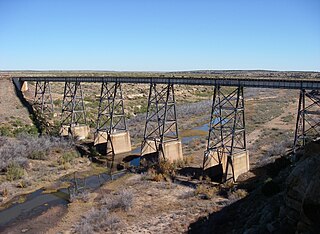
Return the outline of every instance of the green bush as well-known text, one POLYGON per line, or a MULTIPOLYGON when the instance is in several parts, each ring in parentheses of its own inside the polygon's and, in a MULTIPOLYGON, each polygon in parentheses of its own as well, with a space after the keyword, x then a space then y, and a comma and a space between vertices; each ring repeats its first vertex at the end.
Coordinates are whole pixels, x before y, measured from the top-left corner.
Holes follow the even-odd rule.
POLYGON ((33 151, 28 157, 29 159, 38 160, 45 160, 47 155, 46 156, 46 152, 44 151, 33 151))
POLYGON ((35 135, 33 136, 38 135, 38 128, 37 130, 36 126, 32 125, 31 126, 29 125, 25 125, 25 126, 14 129, 13 132, 14 136, 16 136, 20 134, 24 134, 35 135))
POLYGON ((6 126, 1 126, 0 129, 0 135, 3 136, 12 137, 14 136, 12 132, 10 127, 6 126))
POLYGON ((67 163, 72 163, 74 159, 78 156, 77 152, 73 151, 68 151, 70 152, 66 152, 59 158, 58 163, 61 165, 65 165, 67 163))
POLYGON ((17 164, 10 164, 7 168, 6 176, 7 180, 12 181, 16 180, 17 179, 21 179, 23 177, 24 173, 24 169, 20 166, 17 164))

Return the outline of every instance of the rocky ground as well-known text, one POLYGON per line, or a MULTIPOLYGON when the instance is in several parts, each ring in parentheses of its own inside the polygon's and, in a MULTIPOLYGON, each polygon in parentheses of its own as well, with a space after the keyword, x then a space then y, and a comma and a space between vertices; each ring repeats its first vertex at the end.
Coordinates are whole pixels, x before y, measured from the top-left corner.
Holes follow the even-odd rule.
POLYGON ((320 229, 319 222, 320 215, 319 211, 320 199, 319 193, 320 183, 319 177, 320 161, 320 142, 316 142, 308 145, 296 163, 292 164, 285 158, 281 158, 266 167, 267 171, 267 176, 261 177, 254 180, 254 185, 249 181, 244 181, 242 186, 249 188, 254 186, 254 188, 247 197, 232 204, 197 221, 190 225, 190 233, 292 233, 319 233, 320 229))

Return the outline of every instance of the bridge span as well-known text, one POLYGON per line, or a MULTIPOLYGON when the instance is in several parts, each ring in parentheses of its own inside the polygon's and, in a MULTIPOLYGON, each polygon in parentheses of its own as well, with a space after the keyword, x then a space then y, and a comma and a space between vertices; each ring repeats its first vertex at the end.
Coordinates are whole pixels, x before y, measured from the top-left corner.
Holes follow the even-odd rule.
POLYGON ((136 76, 39 76, 17 77, 13 78, 16 87, 22 91, 27 89, 27 82, 31 81, 36 82, 33 107, 44 116, 53 111, 50 82, 64 82, 64 91, 61 118, 61 127, 60 134, 65 136, 70 135, 77 137, 87 137, 89 130, 86 120, 86 114, 81 83, 88 82, 101 83, 100 99, 97 120, 94 137, 94 144, 98 146, 102 145, 106 146, 105 154, 108 156, 131 151, 131 144, 129 130, 127 129, 124 102, 121 84, 125 83, 140 84, 149 84, 149 93, 143 141, 141 145, 141 155, 157 153, 159 158, 171 161, 182 160, 182 144, 178 134, 178 122, 176 112, 174 85, 198 85, 214 87, 212 106, 210 113, 210 117, 207 148, 204 153, 203 170, 210 175, 221 174, 223 180, 231 179, 236 180, 240 174, 249 170, 249 154, 246 144, 244 87, 282 89, 293 89, 300 90, 299 103, 297 110, 297 116, 293 152, 302 147, 309 141, 315 139, 320 136, 320 79, 278 78, 244 78, 240 77, 232 78, 221 78, 186 76, 136 76), (227 90, 222 87, 229 87, 227 90))
POLYGON ((172 84, 214 86, 235 86, 263 88, 295 89, 318 90, 320 89, 320 79, 309 79, 287 78, 258 78, 260 77, 252 78, 216 78, 206 77, 184 76, 180 77, 170 76, 155 76, 151 77, 145 76, 103 76, 99 77, 85 76, 73 77, 75 76, 66 77, 62 77, 37 76, 33 77, 22 77, 12 78, 22 81, 56 82, 91 82, 98 83, 109 82, 124 83, 147 84, 172 84))

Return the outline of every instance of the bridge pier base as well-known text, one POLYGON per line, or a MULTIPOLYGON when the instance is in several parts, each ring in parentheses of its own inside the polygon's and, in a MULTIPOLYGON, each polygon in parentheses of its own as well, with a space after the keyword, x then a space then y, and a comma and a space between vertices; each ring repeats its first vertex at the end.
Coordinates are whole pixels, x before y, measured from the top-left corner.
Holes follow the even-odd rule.
POLYGON ((94 145, 98 148, 103 148, 107 156, 110 155, 115 156, 113 155, 129 152, 131 151, 131 144, 130 135, 126 125, 122 92, 120 83, 111 83, 103 82, 101 86, 100 102, 99 103, 98 117, 96 131, 94 137, 94 145))
POLYGON ((299 147, 304 147, 306 143, 307 143, 320 137, 320 90, 313 90, 308 92, 304 89, 300 91, 298 111, 296 125, 294 142, 293 151, 295 154, 299 147))
POLYGON ((183 160, 182 147, 181 141, 178 136, 178 132, 176 111, 174 91, 174 87, 173 84, 169 84, 161 86, 151 83, 150 85, 146 120, 144 134, 144 138, 141 147, 141 155, 144 155, 154 153, 158 153, 159 159, 165 160, 171 162, 183 160))
POLYGON ((61 124, 60 135, 65 136, 70 136, 75 137, 79 139, 83 139, 88 137, 90 129, 86 124, 86 117, 84 104, 83 99, 83 95, 80 82, 65 82, 63 102, 61 118, 61 124))
POLYGON ((159 144, 154 141, 152 141, 148 140, 144 146, 141 151, 141 155, 145 155, 150 154, 157 152, 158 152, 159 156, 160 159, 164 159, 172 163, 176 161, 183 160, 182 145, 182 144, 181 140, 177 139, 176 140, 168 141, 169 142, 164 142, 161 150, 158 148, 160 148, 159 144))
POLYGON ((235 181, 239 175, 249 170, 249 154, 246 148, 245 121, 244 114, 244 106, 243 87, 237 87, 230 91, 224 90, 219 86, 215 86, 214 91, 212 108, 210 122, 209 133, 207 145, 207 149, 204 154, 203 170, 214 176, 221 176, 222 182, 231 179, 235 181))
POLYGON ((113 133, 108 136, 108 132, 99 132, 95 134, 94 143, 95 146, 104 145, 106 146, 106 149, 107 155, 112 154, 110 155, 115 154, 115 155, 129 152, 132 150, 131 145, 131 141, 129 131, 125 131, 117 133, 113 133))

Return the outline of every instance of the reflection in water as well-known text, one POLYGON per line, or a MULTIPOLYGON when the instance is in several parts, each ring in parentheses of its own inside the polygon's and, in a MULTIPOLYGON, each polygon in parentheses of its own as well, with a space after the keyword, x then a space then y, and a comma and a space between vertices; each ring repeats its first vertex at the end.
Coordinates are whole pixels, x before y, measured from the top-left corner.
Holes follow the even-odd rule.
MULTIPOLYGON (((191 142, 192 140, 197 139, 203 137, 202 134, 199 134, 198 135, 182 137, 181 142, 182 140, 182 144, 187 144, 191 142)), ((192 129, 190 130, 195 130, 199 133, 199 131, 201 131, 207 133, 209 130, 209 124, 205 124, 200 126, 199 126, 192 129)), ((139 167, 140 163, 140 157, 137 157, 135 158, 129 162, 129 166, 135 167, 139 167)), ((130 154, 133 155, 139 155, 141 152, 141 147, 136 147, 138 148, 133 149, 130 154)), ((216 120, 215 122, 217 122, 216 120)))

